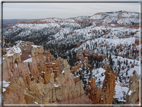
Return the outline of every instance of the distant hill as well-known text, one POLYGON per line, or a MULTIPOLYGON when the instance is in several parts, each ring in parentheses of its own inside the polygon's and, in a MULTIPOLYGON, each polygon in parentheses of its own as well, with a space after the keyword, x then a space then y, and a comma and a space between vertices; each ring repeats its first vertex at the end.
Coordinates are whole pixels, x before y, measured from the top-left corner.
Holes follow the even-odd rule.
POLYGON ((3 19, 3 24, 13 24, 18 22, 16 21, 26 21, 37 20, 41 20, 39 19, 3 19))
MULTIPOLYGON (((37 20, 41 20, 39 19, 3 19, 3 31, 4 33, 7 29, 8 30, 9 27, 16 24, 18 21, 26 21, 37 20)), ((1 26, 1 21, 0 23, 0 28, 1 26)))

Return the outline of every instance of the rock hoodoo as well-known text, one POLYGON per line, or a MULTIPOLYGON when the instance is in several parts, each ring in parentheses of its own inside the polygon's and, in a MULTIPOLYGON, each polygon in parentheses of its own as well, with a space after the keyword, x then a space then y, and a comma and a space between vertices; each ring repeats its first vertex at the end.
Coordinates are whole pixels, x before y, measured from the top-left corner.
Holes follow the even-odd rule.
POLYGON ((136 71, 133 76, 130 77, 129 82, 129 89, 126 95, 126 104, 139 104, 139 80, 140 82, 138 75, 136 71))
POLYGON ((74 78, 73 74, 70 73, 70 67, 66 59, 58 58, 56 61, 52 55, 51 55, 49 50, 44 50, 42 46, 37 46, 32 43, 28 42, 20 42, 15 46, 20 47, 17 49, 22 50, 15 53, 9 54, 11 50, 5 55, 3 62, 3 79, 6 81, 10 81, 10 86, 6 87, 6 91, 4 93, 4 98, 3 100, 4 104, 52 104, 54 103, 59 104, 57 103, 64 104, 74 104, 81 103, 79 104, 88 103, 92 103, 90 99, 84 94, 83 84, 82 81, 77 81, 75 82, 73 78, 74 78))
POLYGON ((106 70, 105 74, 105 78, 103 84, 102 89, 98 88, 96 85, 96 83, 95 78, 91 78, 88 83, 88 86, 86 94, 88 95, 91 100, 92 100, 93 104, 112 104, 114 94, 115 88, 115 81, 117 73, 118 72, 115 72, 111 73, 110 67, 106 65, 105 70, 106 70))

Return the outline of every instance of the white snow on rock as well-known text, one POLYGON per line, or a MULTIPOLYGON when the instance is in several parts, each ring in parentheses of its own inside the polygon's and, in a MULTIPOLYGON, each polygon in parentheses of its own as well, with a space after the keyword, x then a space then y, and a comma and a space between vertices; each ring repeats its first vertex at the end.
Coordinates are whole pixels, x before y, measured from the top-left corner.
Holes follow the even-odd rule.
POLYGON ((115 98, 119 101, 125 102, 126 100, 125 101, 126 95, 127 93, 129 88, 128 87, 124 87, 120 86, 118 82, 114 82, 116 83, 115 88, 115 93, 113 98, 115 98), (125 92, 125 96, 124 94, 125 92))
POLYGON ((103 38, 98 38, 94 40, 90 40, 86 42, 85 42, 75 49, 76 50, 83 48, 81 49, 85 50, 86 48, 85 49, 86 45, 88 45, 90 50, 93 50, 93 44, 94 46, 96 42, 98 44, 103 44, 101 43, 106 44, 107 44, 111 46, 116 46, 121 44, 124 45, 130 45, 135 44, 135 37, 129 37, 131 38, 127 38, 119 39, 120 38, 113 39, 109 38, 111 39, 103 38))
POLYGON ((17 67, 17 63, 15 63, 16 68, 17 67))
POLYGON ((44 71, 40 72, 45 74, 45 72, 44 71))
POLYGON ((104 14, 100 14, 96 15, 96 14, 92 16, 91 15, 90 19, 102 19, 106 17, 106 15, 104 14))
POLYGON ((59 87, 61 85, 58 85, 54 84, 54 87, 59 87))
POLYGON ((31 55, 27 55, 30 57, 31 57, 31 55))
POLYGON ((65 33, 66 34, 69 34, 70 31, 73 31, 69 28, 66 28, 62 29, 54 35, 53 36, 54 38, 61 37, 59 38, 64 38, 65 33))
MULTIPOLYGON (((134 63, 135 66, 134 66, 135 67, 128 70, 128 73, 127 76, 131 77, 130 76, 133 76, 133 73, 135 70, 139 76, 140 75, 140 72, 139 71, 140 71, 140 67, 139 66, 140 65, 140 61, 134 60, 134 59, 128 59, 128 58, 124 58, 119 56, 117 56, 117 58, 116 59, 114 55, 112 55, 112 58, 114 62, 114 66, 119 66, 117 65, 117 60, 119 60, 120 62, 124 62, 124 61, 126 62, 126 59, 128 61, 128 65, 130 65, 130 62, 134 63), (135 62, 135 63, 134 62, 135 62)), ((120 73, 122 73, 124 77, 126 77, 126 71, 127 69, 121 70, 120 73)), ((124 64, 121 64, 121 67, 124 66, 124 64)), ((126 66, 126 65, 125 65, 126 66)))
POLYGON ((131 95, 132 92, 134 92, 130 90, 128 93, 128 95, 131 95))
POLYGON ((61 72, 64 73, 64 70, 61 72))
POLYGON ((133 23, 139 23, 139 19, 137 18, 121 18, 123 19, 119 19, 117 22, 118 24, 123 25, 131 25, 133 23))
MULTIPOLYGON (((9 86, 10 84, 10 82, 2 81, 3 82, 3 86, 2 91, 5 92, 7 90, 5 88, 9 86)), ((2 97, 0 92, 0 106, 2 101, 1 97, 2 97)), ((0 83, 0 87, 1 89, 1 85, 0 83)), ((0 82, 1 84, 1 80, 0 82)))
POLYGON ((105 24, 106 23, 110 23, 114 22, 118 20, 118 13, 114 13, 112 14, 108 14, 110 15, 106 17, 103 22, 105 24))
MULTIPOLYGON (((112 39, 114 40, 110 39, 110 42, 115 45, 126 44, 130 44, 128 45, 136 43, 135 42, 135 38, 124 38, 126 39, 122 38, 124 39, 112 39)), ((109 39, 108 38, 108 40, 109 40, 109 39)))
POLYGON ((26 28, 36 30, 45 28, 54 27, 61 27, 56 23, 50 23, 48 24, 18 24, 16 25, 21 28, 25 28, 28 29, 26 28))
POLYGON ((54 18, 48 18, 40 20, 42 22, 52 23, 61 22, 66 22, 71 23, 76 22, 72 19, 66 19, 54 18))
POLYGON ((32 62, 32 58, 33 57, 29 58, 23 61, 24 62, 32 62))
POLYGON ((35 104, 38 104, 38 102, 35 102, 35 104))
POLYGON ((5 54, 8 56, 13 56, 15 54, 5 54))
POLYGON ((13 48, 12 48, 15 54, 16 53, 21 53, 21 49, 17 46, 13 46, 13 48))
POLYGON ((115 26, 115 24, 111 24, 111 26, 115 26))
POLYGON ((140 15, 138 13, 134 13, 128 12, 129 13, 124 13, 123 12, 122 17, 128 17, 126 18, 133 17, 138 17, 140 15))
POLYGON ((41 46, 34 45, 30 45, 34 48, 40 47, 41 46))
POLYGON ((3 87, 7 87, 11 84, 8 84, 11 82, 2 81, 3 83, 3 87))

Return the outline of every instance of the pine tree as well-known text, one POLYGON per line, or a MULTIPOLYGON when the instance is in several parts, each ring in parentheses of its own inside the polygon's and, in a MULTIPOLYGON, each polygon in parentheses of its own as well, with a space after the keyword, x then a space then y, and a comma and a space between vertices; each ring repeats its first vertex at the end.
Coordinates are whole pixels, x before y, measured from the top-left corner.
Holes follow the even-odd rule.
POLYGON ((107 60, 108 58, 108 51, 107 53, 107 60))
POLYGON ((128 74, 128 69, 126 72, 126 77, 128 74))
POLYGON ((87 69, 86 71, 88 75, 89 71, 89 70, 87 69))
POLYGON ((110 64, 111 69, 113 65, 112 57, 111 59, 111 53, 109 58, 110 64))
POLYGON ((80 80, 83 80, 82 75, 80 75, 80 80))
POLYGON ((134 69, 133 74, 134 75, 136 71, 134 69))
POLYGON ((96 63, 96 68, 98 68, 98 60, 96 63))

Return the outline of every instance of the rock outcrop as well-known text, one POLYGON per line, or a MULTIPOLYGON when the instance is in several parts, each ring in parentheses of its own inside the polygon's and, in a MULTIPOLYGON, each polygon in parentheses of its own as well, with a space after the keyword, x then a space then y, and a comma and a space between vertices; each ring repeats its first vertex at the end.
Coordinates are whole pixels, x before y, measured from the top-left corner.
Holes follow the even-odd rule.
POLYGON ((76 61, 80 60, 83 61, 85 56, 86 57, 89 59, 92 59, 97 58, 97 60, 100 56, 102 59, 105 59, 107 56, 103 54, 99 53, 95 53, 94 51, 86 49, 85 50, 79 49, 76 55, 76 61))
POLYGON ((84 53, 85 49, 84 51, 81 49, 79 49, 76 55, 76 61, 77 61, 75 65, 74 66, 73 68, 72 66, 71 72, 78 72, 76 71, 84 65, 86 69, 87 68, 91 66, 92 65, 88 64, 88 61, 89 63, 88 58, 91 58, 87 56, 85 58, 84 53))
POLYGON ((10 86, 6 87, 6 91, 4 93, 4 99, 3 97, 4 104, 26 104, 24 90, 25 92, 25 85, 23 79, 24 78, 20 78, 18 79, 13 80, 15 81, 11 81, 10 86))
POLYGON ((140 82, 138 75, 136 71, 133 76, 130 77, 129 82, 129 89, 126 95, 126 104, 139 104, 140 103, 139 100, 139 80, 140 82))
POLYGON ((84 93, 83 85, 82 81, 78 80, 74 81, 74 76, 69 72, 71 72, 70 67, 66 59, 58 58, 56 61, 54 58, 51 54, 49 50, 44 50, 42 46, 37 46, 32 43, 28 42, 20 42, 17 46, 21 49, 20 53, 16 53, 13 51, 15 53, 10 54, 6 54, 4 59, 3 62, 3 79, 6 81, 10 81, 10 86, 6 87, 6 91, 4 93, 4 98, 3 100, 4 104, 49 104, 58 103, 62 104, 63 103, 68 104, 88 103, 92 103, 92 102, 84 93), (25 54, 26 56, 23 55, 25 54))
POLYGON ((81 69, 82 64, 86 65, 85 66, 85 68, 92 67, 94 67, 94 65, 91 65, 87 62, 90 62, 87 60, 91 59, 89 60, 98 60, 100 58, 103 60, 104 59, 108 56, 105 55, 100 53, 101 52, 95 53, 94 52, 94 51, 86 49, 85 50, 79 49, 76 54, 76 59, 77 63, 73 66, 75 67, 72 67, 71 72, 76 72, 80 67, 81 69))
POLYGON ((92 100, 93 104, 112 104, 114 94, 115 88, 115 81, 117 73, 118 72, 113 72, 112 74, 109 66, 106 66, 105 69, 106 70, 105 74, 105 78, 104 80, 102 89, 101 89, 96 86, 96 82, 95 78, 91 78, 88 83, 88 86, 86 94, 88 95, 91 100, 92 100))

